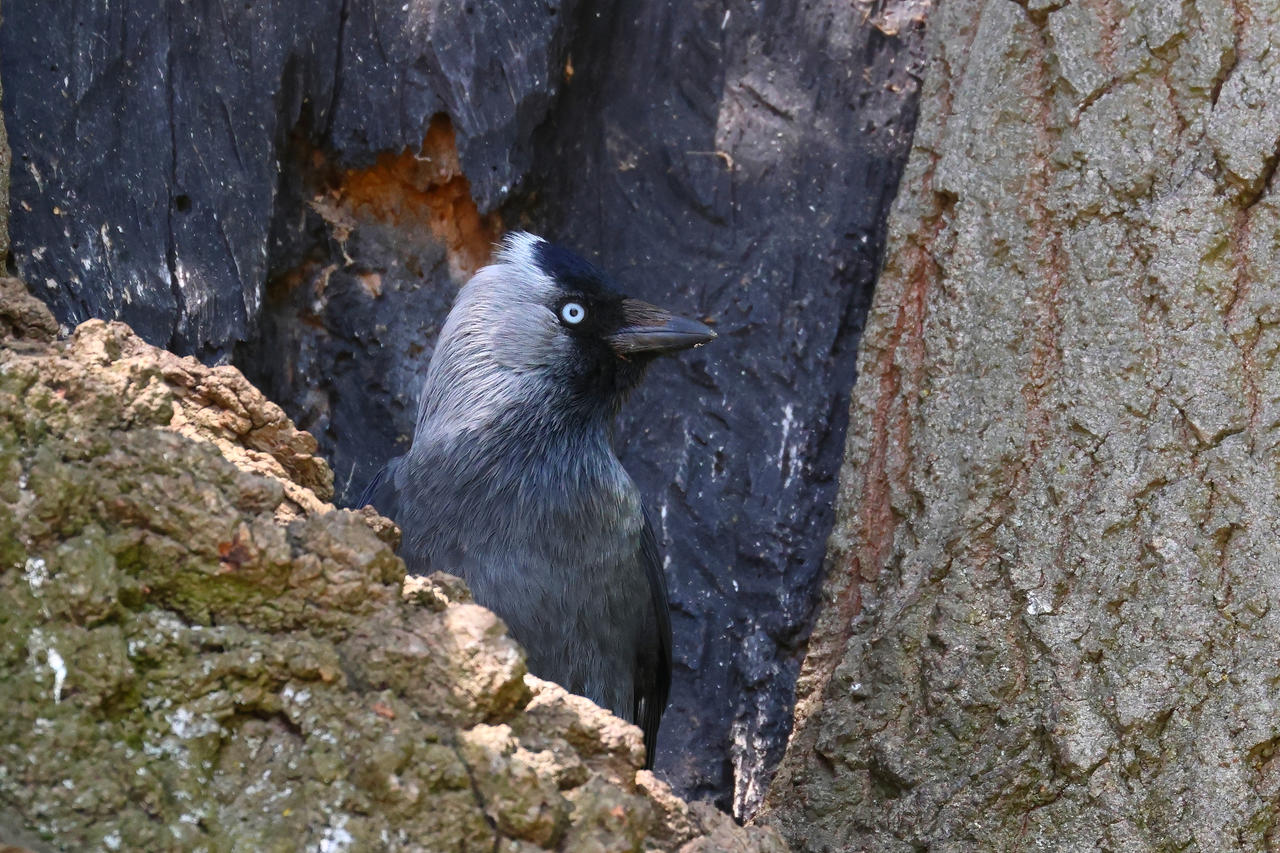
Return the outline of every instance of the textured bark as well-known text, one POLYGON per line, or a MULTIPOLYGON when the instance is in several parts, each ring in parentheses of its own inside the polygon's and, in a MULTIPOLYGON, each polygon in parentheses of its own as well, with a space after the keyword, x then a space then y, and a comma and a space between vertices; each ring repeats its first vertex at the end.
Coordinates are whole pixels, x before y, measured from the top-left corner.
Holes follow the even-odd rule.
POLYGON ((645 770, 640 732, 587 700, 525 675, 524 656, 495 615, 471 602, 463 583, 446 575, 407 579, 390 546, 399 533, 373 512, 336 511, 323 500, 332 478, 314 445, 232 367, 210 368, 145 344, 122 324, 88 321, 66 341, 53 341, 54 318, 12 278, 0 283, 0 561, 0 679, 5 709, 0 718, 0 850, 16 841, 33 850, 192 850, 633 851, 733 849, 759 853, 785 853, 773 830, 740 827, 710 806, 687 805, 645 770))
POLYGON ((367 166, 380 153, 419 149, 434 115, 447 112, 462 131, 459 155, 467 167, 476 198, 485 209, 496 206, 528 167, 531 130, 542 120, 560 79, 558 43, 564 38, 558 2, 389 2, 385 0, 275 0, 246 4, 216 2, 7 0, 0 44, 9 97, 4 110, 16 146, 14 243, 18 269, 68 329, 89 317, 124 320, 151 343, 208 359, 224 358, 257 322, 265 279, 281 251, 278 218, 297 223, 304 211, 276 204, 284 177, 280 162, 293 135, 323 142, 327 155, 343 167, 367 166))
POLYGON ((796 728, 769 799, 768 814, 798 848, 810 850, 1264 850, 1274 844, 1278 797, 1280 591, 1280 201, 1274 176, 1280 153, 1280 8, 1252 0, 1027 0, 942 0, 930 15, 927 71, 913 150, 891 221, 888 253, 863 342, 823 607, 801 678, 796 728))
POLYGON ((856 345, 883 243, 884 218, 907 152, 916 87, 911 68, 924 0, 662 0, 458 2, 454 0, 189 0, 7 0, 0 50, 18 167, 14 174, 14 263, 66 330, 88 317, 126 320, 146 340, 211 362, 230 359, 317 440, 334 469, 337 502, 354 499, 386 458, 403 451, 435 334, 456 290, 504 228, 525 226, 583 250, 635 294, 711 318, 723 333, 714 346, 662 364, 626 411, 618 431, 625 462, 662 519, 676 630, 674 698, 664 722, 657 769, 682 792, 748 813, 757 804, 789 729, 793 683, 811 618, 832 511, 856 345))

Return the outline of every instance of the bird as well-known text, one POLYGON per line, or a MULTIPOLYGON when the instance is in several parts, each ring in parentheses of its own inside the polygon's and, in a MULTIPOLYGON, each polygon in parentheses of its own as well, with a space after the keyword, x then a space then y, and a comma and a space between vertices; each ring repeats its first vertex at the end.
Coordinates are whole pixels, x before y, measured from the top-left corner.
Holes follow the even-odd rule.
POLYGON ((511 232, 498 246, 492 263, 480 269, 459 291, 441 329, 426 372, 409 451, 388 463, 367 487, 362 499, 401 527, 400 555, 412 575, 443 571, 465 578, 476 602, 496 612, 526 651, 528 672, 588 698, 642 728, 647 769, 653 766, 659 727, 671 684, 672 635, 664 567, 653 524, 638 489, 613 448, 613 422, 655 358, 707 343, 717 334, 705 324, 620 293, 610 278, 575 252, 527 232, 511 232))

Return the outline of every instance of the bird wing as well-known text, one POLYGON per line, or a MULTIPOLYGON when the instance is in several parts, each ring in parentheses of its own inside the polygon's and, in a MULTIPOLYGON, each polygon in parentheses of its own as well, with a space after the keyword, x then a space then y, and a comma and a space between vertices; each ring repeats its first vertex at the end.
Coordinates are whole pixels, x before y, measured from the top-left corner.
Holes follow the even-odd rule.
POLYGON ((646 510, 639 557, 648 580, 651 598, 652 621, 637 649, 637 662, 634 689, 634 720, 642 728, 646 752, 646 769, 653 766, 659 724, 667 703, 670 687, 672 663, 672 635, 666 583, 661 556, 651 520, 646 510))
POLYGON ((389 461, 366 487, 355 506, 356 509, 371 504, 384 516, 395 519, 398 509, 399 492, 396 486, 396 474, 403 457, 396 457, 389 461))

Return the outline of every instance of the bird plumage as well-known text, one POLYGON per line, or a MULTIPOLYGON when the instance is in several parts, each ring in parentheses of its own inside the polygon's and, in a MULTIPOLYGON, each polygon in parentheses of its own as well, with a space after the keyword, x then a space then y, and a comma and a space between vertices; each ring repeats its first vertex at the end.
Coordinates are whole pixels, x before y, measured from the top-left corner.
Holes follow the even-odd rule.
POLYGON ((611 422, 653 357, 710 340, 715 334, 702 325, 614 292, 603 275, 580 257, 532 235, 517 233, 506 239, 493 264, 482 269, 461 289, 441 331, 425 380, 414 437, 408 453, 387 465, 366 491, 366 500, 398 522, 402 530, 401 555, 411 573, 445 570, 466 578, 477 601, 498 613, 527 651, 529 670, 590 698, 642 727, 650 765, 670 685, 671 632, 661 555, 638 490, 611 448, 611 422))

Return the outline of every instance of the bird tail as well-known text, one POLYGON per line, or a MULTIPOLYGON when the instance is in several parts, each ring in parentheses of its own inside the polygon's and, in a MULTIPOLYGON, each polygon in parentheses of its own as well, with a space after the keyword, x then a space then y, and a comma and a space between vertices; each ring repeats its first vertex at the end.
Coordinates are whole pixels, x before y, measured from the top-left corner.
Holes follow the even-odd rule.
POLYGON ((395 519, 398 507, 398 490, 395 484, 396 473, 403 457, 396 457, 383 466, 364 490, 354 507, 359 508, 370 504, 383 515, 395 519))

